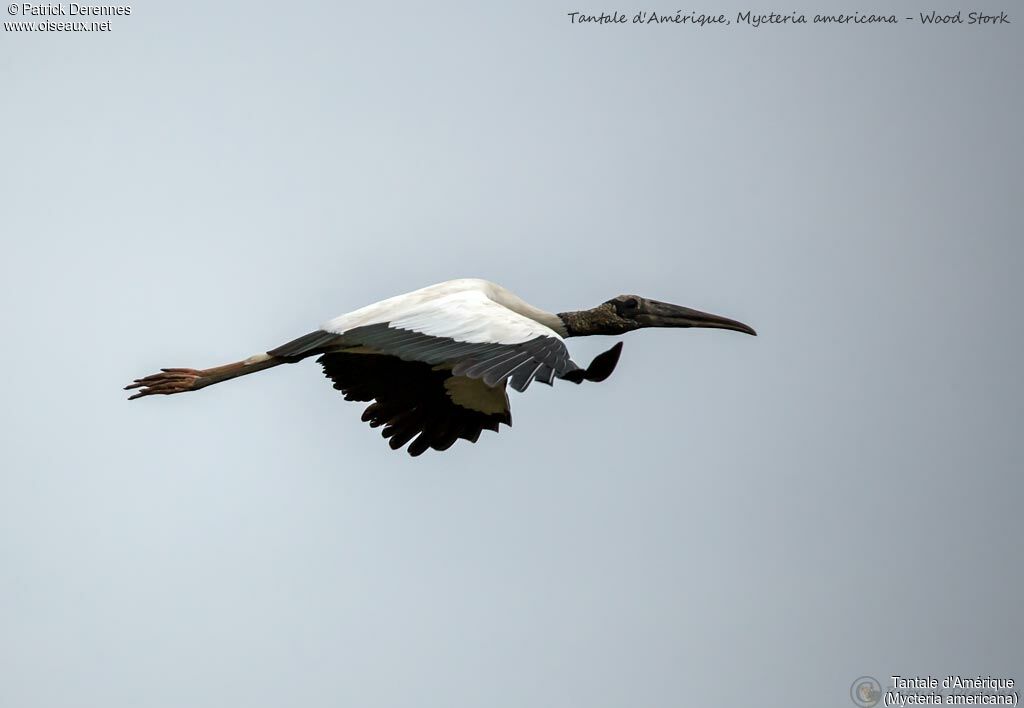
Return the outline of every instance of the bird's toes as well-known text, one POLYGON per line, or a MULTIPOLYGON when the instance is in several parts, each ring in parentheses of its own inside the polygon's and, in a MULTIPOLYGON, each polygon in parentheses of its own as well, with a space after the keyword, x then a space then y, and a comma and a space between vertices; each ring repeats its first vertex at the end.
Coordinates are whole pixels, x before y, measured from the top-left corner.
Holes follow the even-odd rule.
POLYGON ((129 400, 155 394, 166 395, 193 390, 199 377, 199 372, 193 369, 163 369, 159 373, 136 379, 130 384, 124 387, 124 390, 141 389, 129 398, 129 400))

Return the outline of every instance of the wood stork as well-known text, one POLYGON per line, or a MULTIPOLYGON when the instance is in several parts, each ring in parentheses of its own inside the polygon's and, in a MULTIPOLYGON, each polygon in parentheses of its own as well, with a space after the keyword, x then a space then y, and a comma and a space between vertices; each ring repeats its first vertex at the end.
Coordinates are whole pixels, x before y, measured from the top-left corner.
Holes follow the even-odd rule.
POLYGON ((220 382, 314 356, 346 400, 371 402, 361 417, 373 427, 383 426, 382 434, 396 450, 408 444, 409 455, 418 456, 429 448, 444 451, 460 438, 476 442, 484 428, 497 432, 500 424, 512 425, 506 383, 522 393, 534 379, 549 385, 557 378, 577 383, 603 381, 612 373, 620 356, 621 342, 595 357, 584 370, 571 360, 563 338, 592 335, 616 335, 647 327, 696 327, 726 329, 756 335, 751 327, 735 320, 633 295, 620 295, 592 309, 555 314, 533 307, 505 288, 481 279, 458 279, 380 301, 331 320, 317 330, 246 360, 208 369, 169 368, 134 381, 124 389, 139 389, 129 400, 156 394, 166 395, 197 390, 220 382))

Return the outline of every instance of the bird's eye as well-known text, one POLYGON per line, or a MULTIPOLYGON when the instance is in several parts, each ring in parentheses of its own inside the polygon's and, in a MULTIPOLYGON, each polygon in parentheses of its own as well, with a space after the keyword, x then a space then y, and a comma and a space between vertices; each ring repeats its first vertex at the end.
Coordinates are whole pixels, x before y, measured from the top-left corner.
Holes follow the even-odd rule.
POLYGON ((635 298, 628 298, 622 302, 622 311, 627 314, 634 313, 639 309, 639 301, 635 298))

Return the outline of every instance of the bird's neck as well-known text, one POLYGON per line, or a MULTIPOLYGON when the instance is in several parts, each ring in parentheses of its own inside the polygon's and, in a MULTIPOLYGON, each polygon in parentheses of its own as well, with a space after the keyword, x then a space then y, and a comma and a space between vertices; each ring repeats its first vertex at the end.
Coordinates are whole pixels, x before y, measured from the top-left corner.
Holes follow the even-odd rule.
POLYGON ((636 328, 617 316, 613 307, 606 303, 588 310, 574 311, 558 313, 558 317, 564 325, 568 337, 598 335, 615 335, 622 334, 636 328))

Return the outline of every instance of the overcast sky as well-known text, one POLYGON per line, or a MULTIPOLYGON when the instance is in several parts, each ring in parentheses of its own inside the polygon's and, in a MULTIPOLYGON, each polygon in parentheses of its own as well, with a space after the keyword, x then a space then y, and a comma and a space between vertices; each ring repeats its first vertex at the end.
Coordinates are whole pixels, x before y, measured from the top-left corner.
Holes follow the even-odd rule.
MULTIPOLYGON (((844 706, 859 675, 989 675, 1024 680, 1022 585, 1024 246, 1021 12, 1004 26, 735 26, 736 6, 695 8, 732 15, 732 27, 570 25, 566 12, 615 8, 537 3, 472 4, 144 2, 104 33, 4 32, 0 38, 3 345, 0 349, 0 704, 14 708, 429 707, 844 706), (511 393, 514 427, 416 459, 392 451, 309 361, 183 396, 125 402, 124 383, 165 366, 215 366, 276 346, 349 309, 457 276, 490 278, 552 312, 591 306, 628 292, 737 317, 759 329, 758 339, 723 331, 653 330, 628 335, 619 368, 607 383, 511 393)), ((568 342, 580 362, 611 344, 601 338, 568 342)), ((878 10, 825 3, 796 10, 878 10)))

